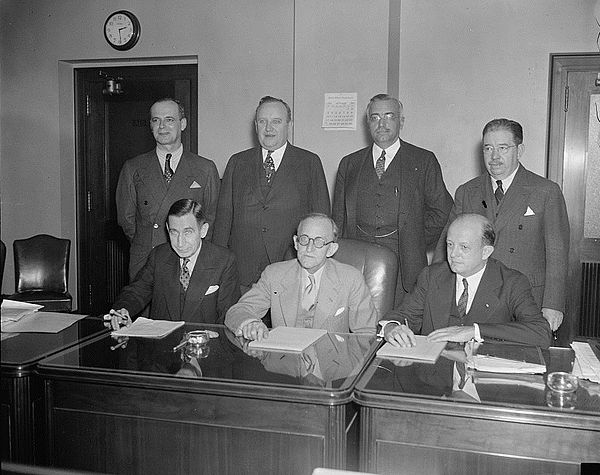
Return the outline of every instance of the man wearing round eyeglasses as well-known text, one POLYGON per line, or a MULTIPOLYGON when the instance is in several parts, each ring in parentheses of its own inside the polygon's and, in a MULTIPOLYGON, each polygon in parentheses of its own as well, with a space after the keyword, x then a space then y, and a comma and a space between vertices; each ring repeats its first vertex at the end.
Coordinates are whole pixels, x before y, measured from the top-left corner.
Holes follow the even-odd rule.
POLYGON ((262 319, 270 308, 272 327, 283 326, 326 329, 331 332, 375 333, 378 316, 362 273, 356 268, 339 262, 332 258, 338 248, 337 239, 338 231, 334 221, 325 214, 313 213, 302 219, 293 238, 297 259, 275 263, 266 267, 259 280, 227 313, 224 323, 237 335, 252 340, 259 340, 268 337, 268 330, 262 319))
MULTIPOLYGON (((557 184, 527 170, 520 162, 524 150, 522 125, 515 121, 503 118, 489 121, 483 129, 482 152, 487 172, 460 186, 456 192, 454 205, 449 218, 449 223, 461 213, 477 213, 487 217, 495 227, 497 239, 492 257, 509 267, 518 270, 527 276, 532 286, 533 295, 554 332, 561 325, 565 307, 570 231, 565 201, 562 192, 557 184)), ((445 260, 446 236, 444 231, 439 241, 434 258, 435 262, 445 260)))

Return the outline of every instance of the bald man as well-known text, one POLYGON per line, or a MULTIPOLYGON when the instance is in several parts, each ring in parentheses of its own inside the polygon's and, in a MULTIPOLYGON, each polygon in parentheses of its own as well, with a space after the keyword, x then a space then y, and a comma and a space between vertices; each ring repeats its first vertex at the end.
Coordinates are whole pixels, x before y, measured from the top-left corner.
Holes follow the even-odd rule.
POLYGON ((427 267, 420 274, 415 289, 400 306, 388 313, 380 323, 382 327, 380 335, 395 346, 413 346, 416 342, 414 334, 428 335, 430 341, 465 342, 474 339, 479 341, 503 340, 547 348, 551 341, 551 330, 533 297, 530 283, 525 275, 489 257, 494 250, 495 233, 493 226, 487 218, 478 214, 461 214, 449 226, 446 240, 447 262, 437 263, 427 267))

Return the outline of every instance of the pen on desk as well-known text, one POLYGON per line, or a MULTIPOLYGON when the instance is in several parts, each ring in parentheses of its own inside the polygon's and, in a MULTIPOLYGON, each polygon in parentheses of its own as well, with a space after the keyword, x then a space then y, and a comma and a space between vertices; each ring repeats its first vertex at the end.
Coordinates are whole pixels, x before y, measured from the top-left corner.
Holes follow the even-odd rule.
POLYGON ((409 325, 407 320, 405 317, 404 322, 405 326, 409 327, 409 325))
POLYGON ((123 340, 115 345, 110 347, 111 351, 113 351, 119 348, 123 347, 127 344, 128 340, 127 339, 123 339, 123 340))
POLYGON ((185 346, 188 342, 188 340, 187 339, 176 345, 178 346, 173 347, 173 352, 177 352, 177 351, 185 346))
POLYGON ((487 204, 485 200, 483 200, 482 203, 483 207, 487 209, 487 204))

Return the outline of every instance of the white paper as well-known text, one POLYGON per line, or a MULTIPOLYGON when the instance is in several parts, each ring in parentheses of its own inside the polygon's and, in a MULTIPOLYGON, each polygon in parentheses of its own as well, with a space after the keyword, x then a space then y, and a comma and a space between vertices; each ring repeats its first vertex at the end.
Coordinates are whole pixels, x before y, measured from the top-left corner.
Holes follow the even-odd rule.
POLYGON ((322 128, 328 130, 356 130, 357 114, 357 93, 325 93, 324 98, 324 110, 323 115, 322 128))
POLYGON ((33 304, 31 303, 4 299, 2 302, 0 312, 2 324, 3 323, 11 321, 17 321, 24 316, 32 313, 43 307, 42 305, 33 304))
POLYGON ((130 326, 121 328, 120 330, 111 332, 111 336, 122 337, 130 337, 161 339, 186 323, 183 321, 171 321, 150 319, 143 317, 138 317, 130 326))
POLYGON ((575 352, 576 357, 572 373, 579 378, 586 379, 600 384, 600 361, 598 360, 589 344, 585 342, 572 342, 571 346, 575 352))
POLYGON ((69 313, 47 312, 42 312, 39 311, 26 315, 18 321, 8 322, 2 322, 2 332, 35 333, 57 333, 69 327, 77 321, 87 317, 87 315, 69 313))
POLYGON ((416 341, 416 345, 413 347, 403 347, 405 348, 396 347, 389 343, 387 343, 380 348, 377 352, 377 356, 385 358, 400 358, 425 362, 435 363, 446 345, 446 342, 432 342, 428 341, 426 336, 420 335, 415 335, 416 341))
POLYGON ((280 326, 273 329, 269 332, 268 338, 263 338, 260 342, 255 340, 250 342, 248 346, 250 349, 254 349, 278 351, 301 352, 328 332, 323 329, 317 329, 280 326))
POLYGON ((528 362, 512 360, 484 355, 475 355, 468 363, 468 367, 480 371, 500 373, 513 373, 536 374, 542 374, 546 372, 546 366, 541 364, 529 363, 528 362))

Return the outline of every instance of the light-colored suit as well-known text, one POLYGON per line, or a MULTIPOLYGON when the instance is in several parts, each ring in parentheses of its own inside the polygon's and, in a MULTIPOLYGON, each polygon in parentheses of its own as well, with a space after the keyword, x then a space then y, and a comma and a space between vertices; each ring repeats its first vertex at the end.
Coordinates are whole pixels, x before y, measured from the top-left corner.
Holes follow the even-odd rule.
POLYGON ((152 248, 167 241, 165 225, 169 208, 177 200, 187 198, 192 199, 201 204, 207 221, 210 225, 207 238, 211 238, 220 184, 217 168, 212 161, 189 152, 184 152, 169 185, 166 184, 156 151, 153 150, 125 162, 120 174, 116 192, 117 220, 131 244, 129 270, 131 280, 143 266, 152 248))
MULTIPOLYGON (((492 256, 507 266, 525 274, 531 283, 533 295, 537 303, 542 307, 563 311, 565 307, 570 231, 566 207, 563 195, 557 184, 525 169, 520 164, 513 181, 501 202, 497 207, 492 188, 490 176, 486 173, 460 186, 456 192, 455 203, 449 218, 450 224, 459 213, 476 213, 487 217, 494 226, 496 233, 495 249, 492 256)), ((447 225, 439 240, 435 255, 434 262, 445 260, 447 225)))
MULTIPOLYGON (((533 298, 530 285, 525 275, 489 258, 487 264, 470 308, 462 324, 467 325, 478 324, 483 338, 503 340, 548 348, 551 340, 551 330, 549 324, 543 317, 540 309, 533 298)), ((417 334, 427 335, 437 329, 448 327, 453 300, 456 296, 456 275, 450 269, 446 261, 428 266, 420 274, 414 291, 406 297, 400 306, 387 314, 385 319, 403 322, 407 318, 410 328, 417 334)))
MULTIPOLYGON (((325 329, 330 332, 348 332, 375 333, 378 316, 362 274, 355 268, 328 257, 325 264, 316 301, 314 320, 314 328, 325 329)), ((299 304, 302 269, 296 259, 268 265, 264 270, 258 282, 231 307, 227 313, 224 323, 235 333, 242 323, 250 319, 262 319, 270 307, 272 326, 295 326, 299 304)))

